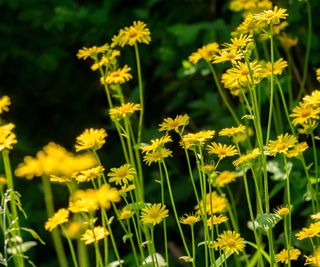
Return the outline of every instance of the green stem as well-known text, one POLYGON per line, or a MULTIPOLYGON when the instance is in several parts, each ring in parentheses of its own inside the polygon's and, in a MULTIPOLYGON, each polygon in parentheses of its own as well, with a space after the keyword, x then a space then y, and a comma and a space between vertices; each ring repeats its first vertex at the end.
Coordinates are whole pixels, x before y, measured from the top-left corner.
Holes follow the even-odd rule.
POLYGON ((75 252, 74 247, 70 238, 68 235, 68 234, 64 226, 62 224, 61 226, 62 230, 67 240, 70 250, 72 257, 73 263, 75 267, 79 267, 78 266, 77 258, 75 252))
MULTIPOLYGON (((287 199, 287 203, 290 209, 291 205, 291 201, 290 184, 289 173, 287 164, 287 160, 284 154, 283 156, 284 164, 286 175, 286 185, 287 199)), ((288 246, 290 249, 291 245, 292 235, 291 218, 291 211, 287 216, 286 218, 288 219, 288 246)))
POLYGON ((192 266, 195 267, 196 267, 196 253, 195 242, 194 229, 194 225, 192 224, 190 225, 191 231, 192 247, 192 266))

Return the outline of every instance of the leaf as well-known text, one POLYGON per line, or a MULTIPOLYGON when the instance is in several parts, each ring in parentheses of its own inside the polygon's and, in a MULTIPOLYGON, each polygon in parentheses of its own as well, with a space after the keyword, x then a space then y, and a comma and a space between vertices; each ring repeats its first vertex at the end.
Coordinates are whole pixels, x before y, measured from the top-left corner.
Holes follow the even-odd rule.
POLYGON ((255 220, 255 224, 257 225, 257 229, 261 231, 262 233, 266 233, 266 232, 274 227, 282 218, 280 215, 271 213, 265 213, 261 214, 258 214, 255 220))
POLYGON ((133 234, 131 233, 127 233, 129 234, 126 234, 122 237, 123 243, 126 243, 127 239, 128 239, 132 238, 133 234))
POLYGON ((223 265, 224 263, 232 254, 227 254, 225 253, 219 257, 215 262, 215 265, 213 266, 219 267, 223 265))
POLYGON ((264 257, 269 263, 269 264, 271 263, 270 256, 266 253, 264 249, 260 248, 259 250, 259 247, 255 244, 249 241, 245 241, 245 243, 251 246, 256 249, 256 250, 261 252, 261 253, 264 257))
POLYGON ((8 248, 8 250, 7 250, 9 254, 13 254, 13 255, 26 252, 27 251, 33 247, 37 245, 37 242, 33 241, 28 241, 23 243, 22 243, 13 247, 8 248))
POLYGON ((41 244, 45 245, 46 244, 35 231, 29 228, 21 227, 20 226, 20 230, 30 233, 34 239, 38 240, 41 244))

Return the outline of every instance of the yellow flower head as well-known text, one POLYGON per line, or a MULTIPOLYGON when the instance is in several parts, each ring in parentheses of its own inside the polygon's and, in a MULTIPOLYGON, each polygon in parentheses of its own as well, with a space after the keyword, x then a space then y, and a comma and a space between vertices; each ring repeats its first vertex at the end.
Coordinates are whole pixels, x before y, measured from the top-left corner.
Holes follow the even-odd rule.
POLYGON ((308 238, 312 238, 316 236, 320 236, 320 223, 318 220, 318 222, 311 224, 308 228, 304 228, 298 232, 295 236, 296 236, 298 240, 302 240, 308 238))
POLYGON ((277 37, 279 40, 283 48, 288 49, 292 47, 297 45, 298 41, 298 38, 296 37, 291 37, 286 34, 287 33, 283 33, 277 37))
POLYGON ((10 98, 9 97, 5 95, 6 96, 2 96, 0 99, 0 114, 5 113, 3 112, 7 112, 9 111, 9 107, 11 104, 10 98))
POLYGON ((168 217, 168 211, 166 208, 166 206, 159 203, 160 204, 154 204, 146 205, 141 211, 141 215, 140 215, 142 223, 148 225, 152 225, 154 226, 160 223, 161 223, 164 218, 168 217))
POLYGON ((193 225, 198 222, 199 222, 201 218, 200 217, 199 215, 195 214, 186 214, 181 218, 180 219, 180 223, 183 224, 189 225, 193 225))
POLYGON ((215 216, 217 215, 215 215, 211 216, 211 217, 207 219, 207 225, 209 229, 213 228, 216 225, 218 225, 224 222, 228 221, 228 217, 221 215, 215 216))
POLYGON ((119 191, 115 188, 111 188, 109 184, 103 184, 97 191, 97 201, 100 207, 107 209, 110 208, 112 202, 113 203, 120 202, 120 200, 121 200, 119 191))
POLYGON ((86 245, 90 244, 95 243, 109 235, 109 233, 107 229, 103 227, 99 226, 98 226, 91 229, 87 229, 83 235, 82 235, 80 240, 84 241, 86 245))
POLYGON ((270 77, 271 77, 272 73, 274 74, 272 75, 280 75, 284 72, 283 71, 288 65, 287 61, 286 61, 281 58, 281 59, 278 60, 274 62, 273 67, 271 62, 260 62, 262 67, 262 74, 263 78, 270 77))
POLYGON ((80 233, 83 232, 84 225, 85 224, 78 221, 71 221, 66 227, 66 233, 68 237, 74 239, 78 239, 80 237, 80 233))
POLYGON ((88 58, 89 57, 94 59, 99 54, 105 52, 110 49, 110 46, 107 44, 103 44, 105 45, 99 46, 100 47, 95 46, 88 48, 84 47, 78 51, 77 56, 80 59, 84 59, 84 60, 88 58))
POLYGON ((236 166, 238 166, 247 163, 261 155, 261 152, 259 148, 255 148, 250 152, 246 154, 241 155, 237 160, 233 161, 233 165, 236 166))
POLYGON ((290 117, 293 117, 292 123, 295 125, 301 124, 306 124, 311 120, 317 120, 319 119, 320 107, 316 107, 309 104, 307 104, 304 102, 300 102, 298 106, 297 106, 292 110, 292 114, 290 114, 290 117))
POLYGON ((320 90, 315 90, 310 94, 312 95, 306 95, 303 99, 303 101, 307 104, 308 104, 318 107, 320 106, 320 90))
POLYGON ((285 154, 286 156, 289 151, 289 150, 295 147, 298 141, 296 137, 287 133, 283 134, 282 134, 277 137, 277 140, 274 141, 270 140, 266 148, 266 150, 271 156, 275 156, 279 153, 285 154))
POLYGON ((289 252, 287 249, 283 249, 280 253, 276 254, 275 257, 276 262, 278 262, 288 264, 290 258, 290 261, 297 260, 299 256, 301 253, 299 249, 291 248, 290 247, 289 252))
POLYGON ((274 213, 282 217, 286 217, 289 213, 290 214, 293 209, 293 208, 292 204, 291 206, 287 205, 282 205, 273 210, 274 213))
POLYGON ((96 191, 92 189, 87 189, 89 190, 77 190, 70 198, 68 210, 72 212, 72 213, 87 212, 91 212, 97 210, 99 207, 98 202, 97 195, 96 191))
POLYGON ((280 19, 286 19, 287 15, 288 17, 287 11, 286 9, 275 6, 273 10, 272 9, 266 10, 260 13, 254 14, 254 19, 258 24, 262 23, 273 24, 278 24, 280 23, 280 19))
POLYGON ((123 48, 126 44, 132 46, 137 44, 138 43, 142 43, 149 44, 151 41, 150 31, 145 23, 141 21, 134 21, 132 25, 123 29, 119 31, 118 35, 114 36, 112 40, 112 46, 119 45, 123 48))
POLYGON ((231 38, 230 43, 227 43, 223 45, 223 46, 228 48, 232 50, 235 49, 241 49, 247 46, 248 44, 253 42, 252 35, 248 34, 241 34, 237 37, 231 38))
POLYGON ((95 71, 99 69, 104 66, 109 67, 107 66, 112 66, 116 65, 117 62, 116 57, 120 56, 120 54, 121 54, 119 50, 111 49, 109 49, 101 58, 101 59, 95 61, 95 63, 90 66, 92 67, 90 67, 92 71, 95 71))
POLYGON ((220 249, 224 251, 224 252, 228 254, 232 254, 234 253, 238 254, 243 251, 244 251, 245 246, 245 242, 243 238, 241 238, 240 234, 235 232, 236 231, 227 230, 220 234, 217 239, 218 240, 213 243, 213 247, 216 249, 220 249))
POLYGON ((254 21, 252 13, 247 13, 249 14, 246 14, 243 21, 242 22, 236 29, 232 34, 233 35, 249 34, 252 35, 258 33, 260 30, 260 26, 254 21))
POLYGON ((100 165, 89 169, 79 171, 72 174, 72 178, 76 180, 77 182, 78 183, 92 181, 92 180, 102 176, 104 171, 104 167, 100 165))
POLYGON ((120 214, 120 219, 122 220, 126 220, 131 218, 134 214, 134 212, 132 210, 128 209, 123 209, 120 214))
POLYGON ((310 215, 311 219, 316 220, 314 221, 319 221, 320 219, 320 212, 317 212, 317 213, 310 215))
POLYGON ((237 178, 237 173, 232 171, 223 171, 215 178, 214 183, 214 185, 218 187, 223 187, 228 184, 236 180, 237 178))
POLYGON ((69 213, 70 212, 66 209, 62 209, 64 208, 60 209, 51 217, 48 220, 45 224, 45 229, 51 232, 54 229, 59 225, 64 223, 68 221, 69 213))
POLYGON ((132 75, 129 73, 131 70, 131 68, 126 65, 122 68, 119 68, 113 71, 112 71, 105 76, 101 77, 100 80, 101 84, 122 84, 132 79, 132 75))
POLYGON ((189 149, 195 146, 203 146, 207 140, 208 140, 212 139, 215 133, 215 131, 211 130, 204 130, 196 133, 190 133, 183 135, 182 140, 180 143, 181 146, 187 148, 185 149, 189 149))
POLYGON ((10 123, 0 126, 0 151, 2 151, 5 149, 12 149, 14 144, 18 143, 17 142, 16 136, 12 131, 15 126, 13 123, 10 123))
POLYGON ((189 56, 188 59, 191 63, 196 64, 202 59, 203 59, 209 62, 211 61, 213 57, 218 51, 219 47, 218 43, 214 42, 208 44, 203 46, 189 56))
POLYGON ((129 102, 128 103, 124 103, 120 106, 112 108, 110 108, 109 113, 110 116, 113 121, 124 119, 129 117, 135 112, 141 110, 141 108, 140 104, 136 104, 129 102))
POLYGON ((163 123, 162 123, 159 125, 160 127, 159 131, 169 131, 173 130, 178 133, 179 133, 179 129, 180 127, 184 128, 185 126, 189 124, 189 116, 187 115, 178 115, 173 119, 169 117, 164 119, 163 123))
POLYGON ((226 128, 222 129, 219 133, 219 136, 227 136, 229 137, 234 136, 240 133, 244 133, 246 129, 246 127, 244 125, 240 124, 240 125, 236 127, 226 128))
POLYGON ((151 140, 151 144, 143 144, 141 147, 142 152, 145 153, 154 152, 162 148, 164 148, 164 145, 167 143, 172 142, 172 139, 170 135, 166 134, 160 138, 153 139, 151 140))
POLYGON ((229 61, 233 64, 236 64, 239 60, 243 59, 243 55, 236 49, 232 49, 226 48, 221 50, 217 52, 219 53, 213 57, 213 63, 215 63, 215 64, 229 61))
POLYGON ((102 129, 95 129, 91 128, 89 129, 85 129, 85 130, 81 135, 76 138, 76 143, 75 148, 77 152, 79 151, 91 149, 93 150, 97 150, 101 148, 105 143, 105 139, 107 136, 106 130, 102 129))
POLYGON ((237 149, 235 146, 231 145, 227 146, 226 144, 216 143, 217 142, 213 142, 206 148, 208 149, 208 153, 212 155, 213 154, 217 155, 218 156, 220 160, 226 157, 230 157, 238 154, 237 149))
POLYGON ((128 184, 128 182, 133 180, 135 176, 136 172, 136 170, 129 164, 125 164, 117 168, 111 168, 109 173, 108 174, 109 178, 109 182, 112 183, 114 182, 117 186, 118 185, 128 184))
POLYGON ((205 212, 209 215, 215 214, 216 213, 220 213, 226 211, 228 204, 226 197, 217 195, 217 192, 213 191, 210 195, 210 193, 207 194, 205 199, 206 203, 206 209, 204 212, 204 204, 202 199, 199 204, 195 207, 197 214, 203 215, 205 212))
POLYGON ((168 157, 172 157, 172 151, 166 148, 160 148, 156 150, 158 151, 152 151, 145 154, 143 158, 143 161, 147 163, 146 164, 150 166, 152 163, 159 162, 163 159, 168 157))
POLYGON ((316 254, 315 256, 304 256, 306 259, 306 261, 304 265, 311 265, 315 267, 319 267, 320 265, 320 255, 316 254))

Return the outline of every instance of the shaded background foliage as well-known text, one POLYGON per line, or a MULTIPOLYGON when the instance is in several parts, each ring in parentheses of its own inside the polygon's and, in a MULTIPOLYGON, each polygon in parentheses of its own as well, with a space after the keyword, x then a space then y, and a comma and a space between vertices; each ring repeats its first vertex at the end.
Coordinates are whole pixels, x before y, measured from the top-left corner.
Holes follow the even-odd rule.
MULTIPOLYGON (((51 140, 73 150, 74 138, 84 129, 90 127, 105 127, 111 136, 113 132, 107 114, 105 93, 100 85, 98 75, 90 71, 90 65, 77 59, 76 54, 78 49, 84 46, 100 45, 111 40, 121 27, 131 25, 133 20, 143 20, 151 30, 152 42, 150 46, 140 46, 142 60, 145 89, 146 112, 144 141, 148 141, 156 132, 155 128, 165 116, 187 113, 192 117, 190 127, 195 130, 202 128, 220 129, 225 126, 230 126, 232 121, 226 110, 221 108, 220 101, 209 75, 202 75, 198 72, 190 76, 183 76, 182 61, 200 46, 211 41, 222 43, 229 40, 231 31, 241 20, 241 14, 231 13, 228 9, 228 1, 208 0, 161 0, 135 1, 103 0, 99 1, 53 0, 0 0, 1 15, 0 20, 0 93, 9 95, 12 101, 12 107, 7 119, 15 123, 19 142, 12 154, 13 166, 17 165, 26 154, 33 155, 51 140)), ((40 183, 19 180, 17 189, 22 193, 24 206, 30 215, 25 224, 39 231, 42 236, 50 237, 43 229, 43 224, 46 219, 40 183)), ((304 3, 297 0, 291 1, 276 1, 289 9, 289 30, 301 40, 293 53, 298 65, 302 66, 306 42, 307 18, 304 3)), ((310 63, 311 69, 320 64, 320 56, 319 52, 320 40, 316 33, 320 23, 317 17, 319 13, 319 4, 314 0, 310 2, 313 8, 314 22, 310 63)), ((115 143, 106 143, 103 158, 110 167, 121 162, 121 152, 115 143), (116 151, 111 158, 107 155, 110 150, 116 151)), ((51 248, 49 243, 46 247, 39 246, 32 251, 35 262, 40 266, 51 261, 51 266, 55 266, 54 252, 51 259, 41 257, 44 251, 48 252, 51 248)), ((122 64, 126 63, 134 68, 135 64, 133 51, 128 47, 122 50, 122 64)), ((176 196, 181 206, 190 205, 185 187, 177 186, 176 196)), ((177 175, 177 183, 183 186, 186 174, 181 173, 180 163, 174 162, 171 167, 173 174, 177 175)), ((137 81, 135 79, 125 87, 131 99, 138 99, 137 81)), ((57 207, 65 205, 66 191, 58 186, 55 190, 57 207)), ((308 84, 312 90, 315 85, 313 72, 310 72, 308 84)), ((158 189, 151 182, 146 191, 150 195, 158 189)), ((156 174, 150 172, 151 177, 156 174)))

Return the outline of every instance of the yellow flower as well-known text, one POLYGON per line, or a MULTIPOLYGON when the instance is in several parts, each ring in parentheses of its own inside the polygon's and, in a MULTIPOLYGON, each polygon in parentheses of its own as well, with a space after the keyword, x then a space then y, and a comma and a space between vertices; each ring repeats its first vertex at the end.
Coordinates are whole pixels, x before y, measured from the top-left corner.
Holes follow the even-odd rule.
POLYGON ((214 55, 218 52, 219 46, 216 42, 213 42, 203 46, 189 56, 188 59, 191 63, 196 64, 200 61, 199 60, 203 59, 209 62, 211 61, 214 55))
POLYGON ((82 235, 80 240, 84 241, 86 245, 93 243, 97 243, 100 240, 109 235, 109 233, 107 229, 103 227, 99 226, 98 226, 91 229, 87 229, 83 235, 82 235))
POLYGON ((89 149, 96 150, 100 149, 105 143, 105 139, 107 136, 106 130, 102 129, 95 129, 91 128, 89 129, 85 129, 85 130, 81 135, 76 138, 76 143, 75 148, 77 152, 80 151, 89 149))
POLYGON ((0 191, 2 187, 7 183, 7 179, 4 177, 0 176, 0 191))
POLYGON ((213 228, 214 225, 218 225, 224 222, 228 221, 228 217, 221 215, 215 216, 217 215, 215 215, 211 216, 211 217, 207 219, 207 225, 209 229, 213 228))
POLYGON ((295 147, 287 152, 286 155, 289 158, 294 157, 298 157, 300 155, 306 150, 308 149, 308 144, 305 142, 301 142, 303 143, 299 143, 295 145, 295 147))
POLYGON ((16 136, 12 131, 15 126, 14 124, 10 123, 0 126, 0 151, 2 151, 5 149, 12 149, 14 144, 18 143, 17 142, 16 136))
POLYGON ((166 143, 172 142, 172 139, 170 135, 166 134, 160 138, 153 139, 151 140, 151 144, 143 144, 141 147, 142 152, 145 153, 154 152, 158 150, 159 149, 163 148, 166 143))
POLYGON ((231 145, 227 146, 226 144, 217 143, 213 142, 211 144, 207 146, 208 153, 212 155, 213 154, 217 155, 218 156, 220 160, 226 157, 230 157, 238 154, 237 149, 235 146, 231 145))
POLYGON ((319 119, 320 107, 315 107, 311 105, 305 104, 304 102, 300 102, 298 106, 297 106, 292 110, 292 114, 290 114, 290 117, 293 117, 292 123, 295 125, 300 124, 305 124, 310 120, 317 120, 319 119))
POLYGON ((274 141, 270 140, 266 148, 266 150, 271 156, 275 156, 279 153, 285 154, 286 156, 289 151, 289 149, 291 149, 295 147, 297 143, 298 142, 296 137, 287 133, 283 134, 285 135, 282 134, 277 137, 277 140, 274 141))
POLYGON ((84 224, 77 221, 71 221, 66 227, 66 234, 67 234, 69 238, 76 239, 80 237, 80 233, 81 233, 84 227, 84 224))
POLYGON ((200 221, 200 216, 196 214, 186 214, 181 218, 180 219, 180 223, 182 224, 191 225, 191 226, 200 221))
POLYGON ((99 208, 96 191, 92 189, 87 189, 89 190, 77 190, 70 198, 68 210, 72 212, 72 213, 87 212, 91 212, 96 210, 99 208))
POLYGON ((185 128, 184 127, 189 124, 189 116, 187 115, 178 115, 173 119, 169 117, 164 119, 163 123, 159 125, 160 127, 159 131, 169 131, 173 130, 178 133, 179 133, 179 127, 185 128))
POLYGON ((120 195, 122 195, 126 193, 135 189, 137 187, 133 184, 129 185, 125 185, 121 186, 120 190, 118 191, 120 195))
POLYGON ((246 14, 243 21, 242 22, 236 29, 233 33, 233 35, 248 34, 255 34, 259 32, 260 30, 260 26, 253 20, 253 16, 252 13, 247 13, 249 14, 246 14))
POLYGON ((127 209, 123 209, 120 214, 120 219, 122 220, 126 220, 131 218, 134 214, 135 213, 131 210, 127 209))
POLYGON ((308 104, 319 107, 320 105, 320 90, 315 90, 310 94, 312 95, 306 95, 303 99, 303 101, 307 104, 308 104))
POLYGON ((247 163, 261 155, 261 152, 259 148, 255 148, 250 152, 246 154, 241 155, 237 160, 233 161, 233 165, 236 166, 238 166, 242 164, 247 163))
POLYGON ((223 171, 216 177, 214 181, 214 185, 218 187, 223 187, 228 184, 236 180, 237 176, 237 173, 232 171, 223 171))
POLYGON ((132 46, 137 44, 138 43, 142 43, 149 44, 151 40, 150 33, 150 31, 145 23, 141 21, 134 21, 132 25, 123 29, 120 30, 117 36, 114 36, 112 40, 112 46, 119 45, 123 48, 126 44, 132 46))
POLYGON ((298 41, 298 39, 299 38, 295 37, 294 38, 289 36, 285 33, 282 33, 282 34, 278 36, 278 38, 283 48, 288 49, 292 47, 297 45, 298 41))
MULTIPOLYGON (((316 71, 316 77, 319 82, 320 82, 320 68, 317 68, 316 71)), ((0 104, 0 106, 1 106, 1 105, 0 104)))
POLYGON ((220 249, 224 251, 227 254, 231 254, 235 253, 238 254, 243 251, 244 251, 245 246, 245 242, 243 238, 241 238, 240 234, 235 232, 236 231, 227 230, 218 236, 217 241, 215 241, 213 245, 216 249, 220 249))
POLYGON ((89 169, 88 169, 76 172, 72 174, 72 178, 76 180, 78 183, 82 182, 86 182, 90 181, 94 179, 102 176, 104 171, 104 167, 100 165, 89 169))
POLYGON ((311 224, 308 228, 304 228, 301 230, 296 234, 294 235, 296 236, 298 240, 302 240, 308 238, 312 238, 316 236, 320 236, 320 226, 319 224, 320 222, 318 222, 311 224))
POLYGON ((309 216, 314 220, 319 221, 320 219, 320 212, 318 212, 309 216))
POLYGON ((215 63, 215 64, 224 62, 229 61, 233 64, 235 64, 244 57, 243 56, 237 49, 231 49, 225 48, 227 49, 220 49, 222 50, 218 51, 218 54, 213 57, 213 63, 215 63))
POLYGON ((113 71, 112 71, 105 76, 101 77, 100 80, 101 84, 122 84, 132 79, 132 75, 129 73, 131 70, 131 68, 126 65, 122 68, 119 68, 113 71))
POLYGON ((313 256, 304 256, 306 259, 306 261, 304 265, 311 265, 315 267, 319 267, 320 265, 320 255, 317 255, 313 256))
POLYGON ((272 69, 272 63, 270 62, 261 62, 262 70, 262 75, 264 78, 268 77, 272 77, 271 76, 273 72, 273 75, 281 75, 283 71, 288 65, 287 61, 286 61, 281 58, 279 60, 275 61, 272 69))
POLYGON ((187 148, 185 149, 189 149, 195 146, 203 146, 207 140, 208 140, 212 139, 215 133, 215 131, 211 130, 204 130, 196 133, 191 133, 183 135, 182 140, 180 143, 181 146, 187 148))
POLYGON ((88 58, 89 57, 94 58, 99 54, 104 52, 110 49, 110 46, 107 44, 103 44, 105 45, 99 46, 100 47, 95 46, 88 48, 84 47, 78 51, 77 56, 80 59, 84 59, 84 60, 88 58))
POLYGON ((1 97, 0 100, 0 114, 5 113, 3 112, 7 112, 9 111, 9 107, 11 104, 10 98, 9 97, 5 95, 6 96, 1 97))
POLYGON ((45 224, 45 229, 51 232, 54 229, 59 225, 64 223, 68 221, 69 213, 70 212, 66 209, 62 208, 63 209, 59 209, 53 216, 49 218, 45 224))
POLYGON ((256 14, 254 14, 254 18, 257 23, 259 24, 264 22, 268 24, 278 24, 280 23, 280 19, 287 19, 285 18, 289 15, 286 12, 287 10, 283 8, 278 8, 280 7, 275 6, 273 10, 272 9, 266 10, 260 13, 256 14))
POLYGON ((246 129, 246 127, 244 125, 240 124, 240 125, 236 127, 226 128, 223 129, 219 132, 219 136, 226 136, 230 137, 236 135, 240 133, 244 133, 246 129))
POLYGON ((95 61, 95 63, 90 67, 92 71, 95 71, 99 69, 103 66, 116 65, 116 57, 120 56, 120 51, 118 50, 109 49, 101 58, 100 60, 95 61))
POLYGON ((286 217, 289 213, 290 214, 293 209, 293 208, 292 204, 291 206, 287 205, 282 205, 273 210, 274 213, 282 217, 286 217))
POLYGON ((205 199, 206 205, 206 209, 204 212, 204 202, 202 199, 199 204, 195 207, 197 214, 203 215, 205 211, 208 215, 216 214, 214 213, 220 213, 226 211, 228 204, 226 197, 217 195, 217 192, 213 191, 213 192, 207 194, 205 199))
POLYGON ((128 103, 124 103, 120 106, 112 108, 110 108, 109 113, 110 116, 113 121, 118 120, 124 119, 130 116, 136 111, 142 110, 140 104, 136 104, 129 102, 128 103))
POLYGON ((275 257, 276 262, 284 263, 288 264, 290 258, 290 261, 297 260, 299 256, 301 253, 299 249, 291 248, 290 247, 289 252, 287 249, 283 249, 280 253, 276 254, 275 257))
POLYGON ((50 182, 57 183, 63 183, 63 184, 68 182, 72 179, 69 178, 71 177, 63 176, 52 175, 54 174, 50 175, 49 180, 50 178, 50 182))
POLYGON ((143 161, 147 163, 146 164, 150 166, 151 164, 155 162, 159 162, 163 159, 168 157, 172 157, 172 151, 166 148, 160 148, 156 151, 154 151, 146 153, 144 157, 143 156, 143 161))
POLYGON ((148 225, 152 225, 154 226, 160 223, 161 223, 164 218, 168 217, 168 211, 166 208, 166 206, 159 203, 160 204, 154 204, 146 205, 141 211, 141 215, 140 215, 142 223, 148 225))
POLYGON ((96 200, 99 206, 103 208, 108 209, 111 207, 111 203, 120 202, 120 200, 121 200, 119 191, 115 188, 111 188, 109 184, 103 184, 96 192, 96 200))
POLYGON ((116 185, 128 184, 128 182, 133 180, 136 173, 135 169, 129 164, 125 164, 117 168, 111 168, 109 173, 108 174, 109 178, 109 182, 111 183, 115 182, 116 185))
POLYGON ((241 49, 247 46, 248 44, 253 42, 252 35, 248 34, 240 34, 239 37, 237 37, 231 38, 230 43, 224 44, 224 46, 232 50, 235 49, 241 49))

